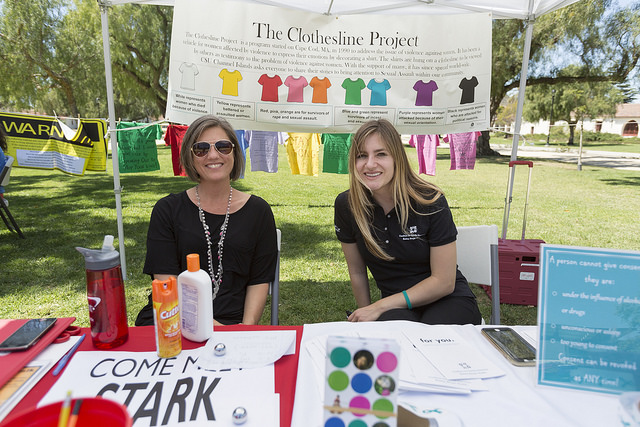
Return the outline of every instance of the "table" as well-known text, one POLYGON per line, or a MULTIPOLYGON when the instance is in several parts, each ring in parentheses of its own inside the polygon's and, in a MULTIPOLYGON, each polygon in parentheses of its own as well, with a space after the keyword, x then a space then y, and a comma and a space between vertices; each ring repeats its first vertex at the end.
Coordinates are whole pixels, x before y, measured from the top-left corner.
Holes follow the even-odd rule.
MULTIPOLYGON (((514 367, 480 334, 480 326, 466 325, 462 326, 444 325, 430 326, 404 321, 355 323, 341 322, 305 325, 300 351, 295 402, 292 417, 292 427, 318 427, 322 425, 322 409, 323 401, 306 345, 313 338, 324 335, 339 335, 357 333, 362 336, 378 337, 382 334, 392 338, 402 331, 424 328, 444 328, 455 331, 469 343, 479 350, 507 374, 503 376, 485 380, 489 391, 476 391, 466 395, 419 392, 401 392, 398 398, 422 408, 439 408, 454 414, 467 426, 479 427, 514 426, 621 426, 618 417, 618 396, 536 385, 537 371, 535 367, 514 367)), ((513 327, 518 331, 536 339, 537 326, 513 327)))
MULTIPOLYGON (((295 390, 299 351, 303 330, 302 326, 241 325, 233 325, 229 326, 215 326, 218 331, 249 331, 272 330, 296 330, 296 351, 294 355, 284 356, 275 363, 275 392, 280 394, 280 426, 285 427, 290 426, 295 390)), ((112 351, 155 351, 155 338, 153 326, 129 327, 129 338, 127 342, 112 351)), ((51 369, 13 410, 8 416, 34 408, 56 381, 58 377, 54 377, 51 369)), ((78 351, 93 351, 98 350, 92 345, 89 328, 83 328, 83 333, 87 333, 87 337, 80 346, 78 351)), ((196 343, 183 339, 183 350, 201 347, 205 343, 196 343)))
MULTIPOLYGON (((488 390, 474 392, 468 395, 443 394, 420 392, 401 392, 399 398, 423 408, 440 408, 456 415, 467 426, 479 427, 514 426, 613 426, 620 425, 617 414, 618 408, 618 396, 584 392, 536 385, 536 368, 513 367, 479 332, 480 327, 470 325, 458 326, 441 325, 431 326, 402 321, 357 323, 341 322, 313 324, 301 326, 252 326, 240 325, 220 327, 223 331, 251 331, 284 329, 296 331, 296 355, 285 356, 275 364, 275 387, 280 396, 280 414, 281 426, 314 427, 322 425, 322 400, 310 356, 305 346, 307 342, 319 336, 357 333, 363 336, 397 336, 400 331, 419 330, 423 328, 443 328, 454 331, 479 350, 507 374, 501 377, 485 380, 488 390)), ((129 351, 153 351, 155 347, 153 327, 131 327, 129 341, 116 350, 129 351)), ((57 378, 48 373, 17 406, 12 413, 32 409, 53 385, 57 378)), ((513 327, 528 337, 537 337, 537 326, 513 327)), ((81 352, 95 350, 90 339, 85 339, 80 348, 81 352)), ((203 345, 183 340, 184 349, 192 349, 203 345)))

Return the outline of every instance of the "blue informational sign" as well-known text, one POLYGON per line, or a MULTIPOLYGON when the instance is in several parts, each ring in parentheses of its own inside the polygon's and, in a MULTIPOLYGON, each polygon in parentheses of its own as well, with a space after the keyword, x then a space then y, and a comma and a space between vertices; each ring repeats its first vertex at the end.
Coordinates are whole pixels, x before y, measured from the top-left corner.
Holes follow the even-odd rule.
POLYGON ((538 353, 538 384, 609 393, 620 393, 628 391, 640 391, 640 253, 628 251, 561 246, 542 244, 540 255, 540 276, 538 318, 540 333, 538 353))

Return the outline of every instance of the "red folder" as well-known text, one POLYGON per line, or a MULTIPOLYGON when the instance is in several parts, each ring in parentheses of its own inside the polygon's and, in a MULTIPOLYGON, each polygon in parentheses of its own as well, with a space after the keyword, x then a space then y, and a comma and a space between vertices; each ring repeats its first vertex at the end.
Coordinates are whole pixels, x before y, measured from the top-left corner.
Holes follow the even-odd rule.
MULTIPOLYGON (((69 318, 58 318, 54 326, 29 349, 22 351, 14 351, 0 358, 3 368, 0 372, 0 387, 4 386, 10 379, 39 354, 50 344, 70 325, 77 319, 74 316, 69 318)), ((16 330, 30 319, 14 319, 8 320, 4 319, 0 319, 0 341, 6 339, 16 330)))

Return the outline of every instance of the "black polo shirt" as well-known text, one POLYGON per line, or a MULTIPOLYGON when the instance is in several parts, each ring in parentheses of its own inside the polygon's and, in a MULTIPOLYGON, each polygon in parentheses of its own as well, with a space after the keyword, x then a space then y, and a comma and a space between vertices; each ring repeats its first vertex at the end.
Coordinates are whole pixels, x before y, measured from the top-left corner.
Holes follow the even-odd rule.
MULTIPOLYGON (((380 206, 375 204, 372 233, 380 245, 395 260, 389 262, 375 257, 366 247, 363 236, 356 224, 348 202, 348 190, 336 197, 334 223, 338 240, 345 243, 356 243, 360 253, 384 297, 406 290, 431 275, 430 256, 430 248, 448 244, 456 240, 457 231, 447 202, 443 194, 433 205, 424 206, 413 204, 419 214, 411 211, 407 223, 407 233, 403 233, 396 211, 392 210, 386 215, 380 206)), ((460 270, 457 272, 456 287, 451 295, 462 296, 474 296, 460 270)))

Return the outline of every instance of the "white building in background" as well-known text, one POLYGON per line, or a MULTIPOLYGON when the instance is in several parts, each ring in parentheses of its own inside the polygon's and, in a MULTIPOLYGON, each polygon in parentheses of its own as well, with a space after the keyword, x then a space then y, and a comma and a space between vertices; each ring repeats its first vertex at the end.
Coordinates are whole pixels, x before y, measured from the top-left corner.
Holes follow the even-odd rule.
MULTIPOLYGON (((609 133, 620 135, 624 137, 640 137, 639 129, 640 119, 640 104, 622 104, 618 105, 616 113, 614 117, 597 119, 589 119, 584 121, 584 131, 609 133)), ((521 126, 521 132, 523 135, 540 134, 548 135, 549 129, 549 120, 541 120, 535 123, 527 122, 523 122, 521 126)), ((567 126, 567 121, 555 121, 554 126, 567 126)), ((515 124, 505 131, 513 131, 515 124)), ((580 127, 581 122, 578 122, 576 126, 580 127)))

